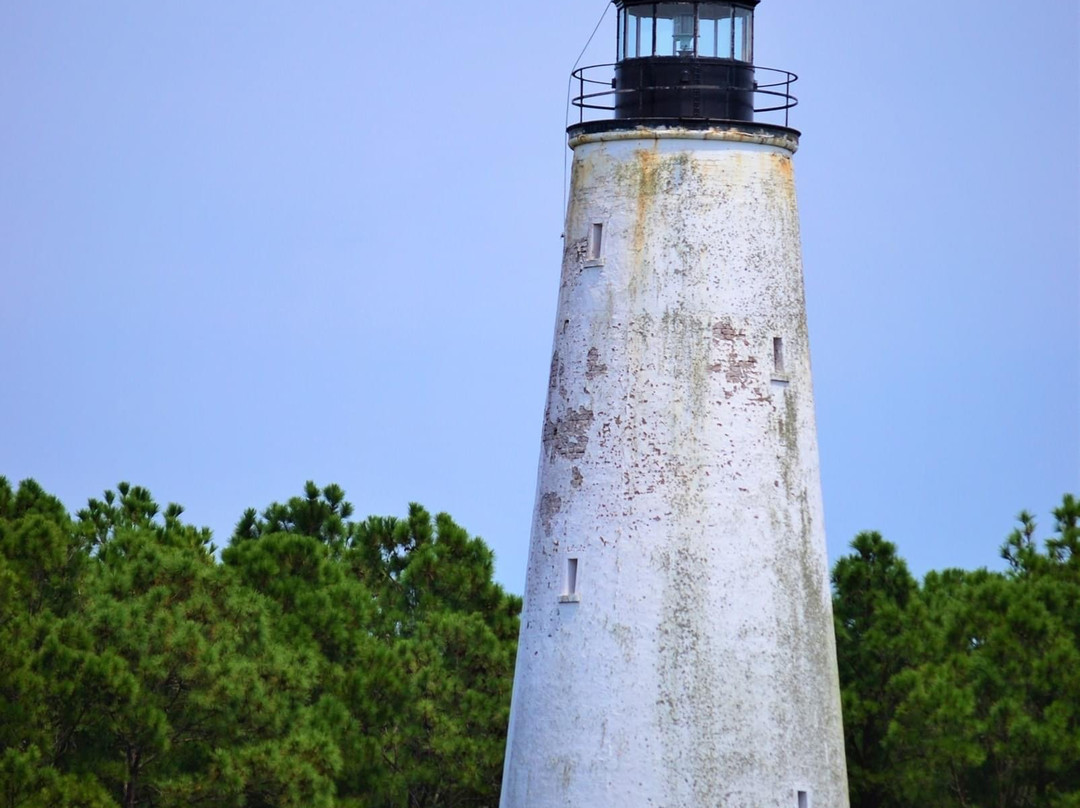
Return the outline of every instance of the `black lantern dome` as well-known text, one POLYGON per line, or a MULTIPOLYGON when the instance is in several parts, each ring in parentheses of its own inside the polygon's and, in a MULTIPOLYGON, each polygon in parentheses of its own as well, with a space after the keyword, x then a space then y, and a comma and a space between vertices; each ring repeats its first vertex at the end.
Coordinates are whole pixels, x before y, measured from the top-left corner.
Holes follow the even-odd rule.
POLYGON ((615 72, 615 118, 715 119, 737 121, 752 121, 754 112, 753 19, 758 0, 679 2, 658 3, 641 0, 614 0, 618 10, 618 48, 615 72))

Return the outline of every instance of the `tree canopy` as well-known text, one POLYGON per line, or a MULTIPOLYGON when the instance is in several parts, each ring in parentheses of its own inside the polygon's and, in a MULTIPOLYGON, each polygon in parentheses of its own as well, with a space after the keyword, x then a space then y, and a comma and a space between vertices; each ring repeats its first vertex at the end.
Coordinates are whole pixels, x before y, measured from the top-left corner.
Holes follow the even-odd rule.
POLYGON ((123 483, 73 516, 31 480, 14 489, 0 477, 0 808, 51 806, 336 806, 372 808, 491 805, 497 800, 521 601, 494 584, 492 551, 446 516, 411 505, 407 517, 350 521, 353 510, 339 487, 307 484, 302 495, 243 515, 219 561, 209 532, 185 523, 180 505, 160 509, 148 490, 123 483))
POLYGON ((1034 518, 1026 511, 1000 551, 1009 566, 1004 572, 948 570, 929 573, 921 583, 916 582, 892 545, 876 533, 861 533, 833 570, 834 602, 852 808, 965 808, 1078 808, 1080 804, 1080 502, 1070 494, 1054 512, 1054 534, 1038 546, 1034 518))

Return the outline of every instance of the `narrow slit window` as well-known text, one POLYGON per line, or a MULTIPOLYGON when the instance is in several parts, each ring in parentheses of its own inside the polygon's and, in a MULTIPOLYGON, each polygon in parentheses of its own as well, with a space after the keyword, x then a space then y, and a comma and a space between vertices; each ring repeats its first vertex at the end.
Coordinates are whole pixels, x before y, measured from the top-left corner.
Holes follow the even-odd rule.
POLYGON ((568 558, 566 566, 566 574, 564 590, 564 594, 570 597, 577 596, 577 590, 578 558, 568 558))
POLYGON ((774 372, 782 375, 785 371, 785 363, 783 338, 779 337, 773 337, 773 350, 774 372))
POLYGON ((590 230, 588 255, 590 260, 598 260, 602 257, 603 227, 603 223, 593 223, 590 230))
POLYGON ((810 808, 809 795, 807 791, 797 791, 797 808, 810 808))

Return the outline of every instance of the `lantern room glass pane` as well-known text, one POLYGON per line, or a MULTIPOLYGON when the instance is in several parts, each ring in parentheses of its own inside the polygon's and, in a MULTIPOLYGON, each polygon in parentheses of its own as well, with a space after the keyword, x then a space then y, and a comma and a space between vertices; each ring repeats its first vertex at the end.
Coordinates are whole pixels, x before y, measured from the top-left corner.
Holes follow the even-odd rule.
POLYGON ((626 10, 622 8, 619 12, 619 20, 618 24, 619 35, 616 46, 615 53, 616 59, 622 59, 626 58, 626 10))
POLYGON ((752 62, 752 10, 736 7, 734 19, 734 59, 745 62, 752 62))
POLYGON ((699 7, 699 30, 700 34, 699 55, 705 57, 732 58, 732 6, 728 4, 710 4, 702 3, 699 7))
POLYGON ((665 3, 657 5, 656 30, 656 56, 692 56, 695 52, 695 24, 693 3, 665 3))
POLYGON ((624 58, 647 57, 653 55, 653 16, 654 6, 650 5, 629 7, 626 11, 626 18, 625 23, 622 27, 624 40, 621 52, 624 58))
POLYGON ((699 22, 698 55, 705 57, 716 57, 716 46, 717 20, 713 19, 709 19, 704 16, 706 10, 704 7, 701 10, 703 15, 699 22))

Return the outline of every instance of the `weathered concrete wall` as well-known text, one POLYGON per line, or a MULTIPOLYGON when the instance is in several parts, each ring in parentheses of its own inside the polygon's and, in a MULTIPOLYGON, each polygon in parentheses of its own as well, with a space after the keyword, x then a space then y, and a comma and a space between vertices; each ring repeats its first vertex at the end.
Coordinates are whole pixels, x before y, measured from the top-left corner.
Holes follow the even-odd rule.
POLYGON ((823 524, 791 141, 746 142, 743 134, 664 132, 624 139, 587 136, 576 141, 564 257, 501 808, 800 808, 799 790, 813 808, 846 808, 848 800, 823 524), (575 592, 568 592, 568 560, 577 559, 575 592), (599 250, 594 243, 596 224, 603 225, 599 250))

